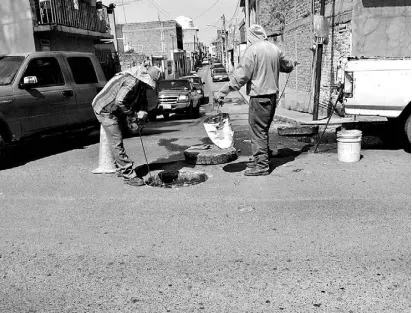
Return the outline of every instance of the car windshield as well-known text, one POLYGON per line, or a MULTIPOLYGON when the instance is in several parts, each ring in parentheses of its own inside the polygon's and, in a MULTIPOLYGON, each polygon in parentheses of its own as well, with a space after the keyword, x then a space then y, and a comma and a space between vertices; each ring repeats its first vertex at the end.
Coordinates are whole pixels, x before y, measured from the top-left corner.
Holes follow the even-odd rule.
POLYGON ((217 68, 219 69, 215 69, 214 72, 216 74, 227 74, 226 70, 224 69, 223 69, 217 68))
POLYGON ((200 77, 193 77, 192 80, 192 82, 198 84, 202 84, 202 81, 200 77))
POLYGON ((212 66, 215 68, 223 67, 224 66, 220 63, 216 63, 212 66))
POLYGON ((0 86, 8 85, 11 84, 25 57, 21 56, 5 56, 1 57, 0 55, 0 86))
POLYGON ((186 80, 164 80, 160 82, 159 81, 158 87, 160 91, 165 90, 185 90, 190 89, 190 85, 188 81, 186 80))

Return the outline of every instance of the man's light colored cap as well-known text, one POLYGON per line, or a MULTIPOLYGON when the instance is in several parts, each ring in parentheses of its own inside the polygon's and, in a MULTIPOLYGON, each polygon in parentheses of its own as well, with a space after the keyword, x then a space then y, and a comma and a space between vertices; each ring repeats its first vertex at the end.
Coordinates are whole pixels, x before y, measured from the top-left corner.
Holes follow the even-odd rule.
POLYGON ((259 41, 266 40, 267 38, 266 32, 262 26, 255 24, 254 24, 250 26, 248 30, 247 39, 250 44, 252 44, 259 41))
POLYGON ((155 89, 156 85, 156 83, 158 80, 160 76, 160 70, 157 68, 153 66, 148 68, 145 67, 140 65, 141 66, 136 66, 124 71, 124 73, 126 73, 131 75, 135 77, 139 80, 145 83, 154 89, 155 89))

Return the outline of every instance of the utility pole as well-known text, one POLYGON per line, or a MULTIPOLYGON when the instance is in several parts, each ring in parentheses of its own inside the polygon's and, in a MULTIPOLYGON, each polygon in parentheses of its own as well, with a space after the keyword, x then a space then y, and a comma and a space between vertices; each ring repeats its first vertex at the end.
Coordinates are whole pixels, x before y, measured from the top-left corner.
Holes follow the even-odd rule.
POLYGON ((174 37, 171 33, 170 35, 172 39, 172 70, 173 78, 177 78, 176 77, 175 73, 176 69, 174 57, 174 37))
POLYGON ((224 55, 224 63, 226 67, 226 69, 228 69, 227 66, 228 64, 227 59, 228 61, 227 54, 227 38, 226 25, 226 21, 224 13, 222 16, 223 27, 224 35, 224 43, 223 47, 224 55))
MULTIPOLYGON (((316 43, 317 47, 316 54, 317 57, 316 60, 315 84, 314 97, 313 120, 318 120, 319 108, 320 93, 321 75, 322 71, 321 71, 323 52, 323 43, 316 43)), ((320 16, 324 17, 325 13, 325 0, 321 0, 320 12, 320 16)))
POLYGON ((250 1, 248 0, 245 1, 246 18, 246 35, 247 33, 248 28, 249 30, 250 24, 250 1))

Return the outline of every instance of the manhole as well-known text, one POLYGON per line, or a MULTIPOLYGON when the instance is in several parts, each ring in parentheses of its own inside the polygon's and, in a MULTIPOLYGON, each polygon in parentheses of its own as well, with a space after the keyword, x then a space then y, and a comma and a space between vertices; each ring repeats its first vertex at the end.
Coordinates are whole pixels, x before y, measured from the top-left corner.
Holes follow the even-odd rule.
POLYGON ((205 182, 208 178, 207 174, 201 171, 177 170, 164 170, 153 176, 149 178, 146 182, 147 185, 152 187, 171 188, 183 187, 187 187, 199 184, 205 182))

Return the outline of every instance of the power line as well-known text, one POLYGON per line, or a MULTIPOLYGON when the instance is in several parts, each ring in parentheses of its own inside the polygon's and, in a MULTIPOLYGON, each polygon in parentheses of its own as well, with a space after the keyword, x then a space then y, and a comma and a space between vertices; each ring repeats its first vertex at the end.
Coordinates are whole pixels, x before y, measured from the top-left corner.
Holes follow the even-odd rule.
POLYGON ((220 0, 217 0, 214 4, 201 14, 193 19, 193 20, 197 19, 205 14, 213 8, 220 0))
POLYGON ((164 14, 169 16, 170 18, 170 14, 166 11, 161 8, 155 1, 156 0, 148 0, 154 7, 158 9, 158 11, 159 11, 164 14))
POLYGON ((238 2, 234 13, 230 21, 229 20, 229 25, 230 25, 234 18, 237 13, 240 6, 240 0, 238 0, 238 2))

